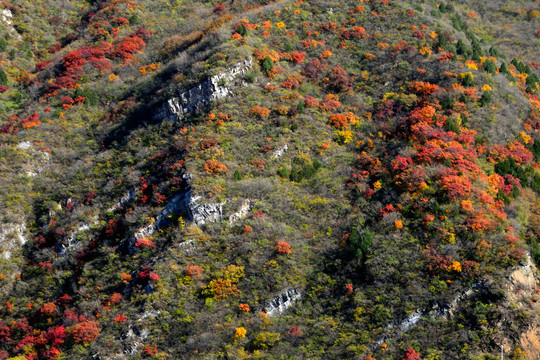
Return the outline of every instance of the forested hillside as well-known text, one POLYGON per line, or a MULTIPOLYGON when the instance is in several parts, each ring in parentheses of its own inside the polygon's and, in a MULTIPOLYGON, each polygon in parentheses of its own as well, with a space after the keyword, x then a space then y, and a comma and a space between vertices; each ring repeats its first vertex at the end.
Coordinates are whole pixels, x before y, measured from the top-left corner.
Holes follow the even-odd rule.
POLYGON ((540 1, 367 0, 311 1, 80 0, 50 1, 11 0, 0 3, 0 205, 0 359, 398 359, 498 359, 501 349, 510 360, 540 358, 540 299, 536 264, 540 264, 540 63, 540 1))

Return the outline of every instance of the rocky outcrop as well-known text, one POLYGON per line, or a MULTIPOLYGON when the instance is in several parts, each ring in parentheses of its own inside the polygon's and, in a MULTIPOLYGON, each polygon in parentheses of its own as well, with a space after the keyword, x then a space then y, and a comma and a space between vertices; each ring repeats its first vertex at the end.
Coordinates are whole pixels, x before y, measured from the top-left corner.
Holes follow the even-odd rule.
MULTIPOLYGON (((81 223, 74 231, 65 237, 64 237, 63 241, 61 245, 60 254, 63 256, 78 249, 80 247, 80 243, 78 241, 77 237, 80 233, 90 229, 90 225, 86 223, 81 223)), ((93 225, 97 224, 97 220, 91 224, 93 225)))
POLYGON ((289 288, 284 290, 277 296, 268 302, 266 308, 265 306, 265 311, 268 316, 274 316, 279 315, 283 313, 291 306, 297 301, 301 299, 302 295, 301 291, 295 288, 289 288))
POLYGON ((189 204, 189 210, 190 220, 194 222, 198 226, 202 225, 208 222, 217 222, 221 220, 223 216, 223 207, 224 203, 201 203, 200 200, 203 199, 199 196, 195 196, 197 197, 192 198, 189 204))
POLYGON ((402 335, 404 333, 417 324, 421 319, 432 318, 437 318, 443 316, 450 318, 453 316, 455 310, 460 303, 485 287, 485 281, 479 281, 466 290, 456 295, 450 303, 435 306, 430 310, 420 310, 418 309, 401 322, 393 322, 388 325, 385 330, 385 334, 369 347, 373 349, 377 347, 391 339, 394 340, 399 339, 402 335))
MULTIPOLYGON (((515 267, 507 280, 502 284, 506 298, 502 306, 509 308, 516 308, 528 309, 534 319, 522 333, 519 339, 520 344, 527 354, 528 359, 540 359, 540 319, 537 314, 540 314, 540 297, 537 285, 538 281, 537 270, 528 253, 522 265, 515 267)), ((483 280, 474 284, 469 288, 458 294, 449 303, 436 306, 427 311, 417 310, 401 322, 393 322, 386 327, 385 334, 376 342, 370 346, 372 350, 391 339, 396 340, 405 332, 418 323, 422 319, 435 318, 443 316, 449 319, 453 317, 458 306, 466 300, 472 298, 475 294, 487 291, 493 284, 493 280, 483 280)), ((515 341, 510 338, 504 338, 501 342, 505 349, 511 349, 515 347, 515 341)))
POLYGON ((212 101, 222 99, 232 93, 230 86, 241 76, 248 72, 254 62, 250 59, 237 64, 224 73, 211 77, 207 80, 187 90, 181 92, 176 96, 168 100, 155 111, 153 115, 153 120, 158 121, 169 121, 174 122, 179 120, 185 115, 196 111, 208 107, 212 101))
MULTIPOLYGON (((223 207, 224 203, 205 203, 201 201, 203 197, 197 196, 192 196, 190 184, 185 189, 174 196, 169 202, 161 213, 155 218, 153 223, 146 226, 136 231, 133 236, 121 245, 121 249, 132 254, 136 251, 135 246, 136 241, 144 237, 149 237, 157 230, 168 227, 176 215, 184 215, 186 220, 194 223, 199 226, 209 222, 216 222, 221 220, 223 216, 223 207)), ((190 176, 187 173, 184 178, 187 182, 190 176)))
POLYGON ((197 249, 196 245, 194 240, 190 239, 183 242, 178 245, 179 248, 184 254, 189 255, 195 252, 197 249))
POLYGON ((10 9, 0 9, 0 17, 1 21, 5 23, 8 27, 8 31, 13 35, 19 40, 21 40, 21 36, 13 26, 13 14, 10 9))
POLYGON ((151 236, 155 231, 168 226, 171 222, 174 214, 187 214, 189 218, 189 211, 191 200, 191 190, 189 188, 177 194, 172 198, 161 213, 156 217, 154 222, 142 228, 135 232, 133 238, 129 241, 133 243, 138 239, 151 236))
POLYGON ((115 211, 121 207, 122 207, 128 204, 134 199, 135 199, 136 194, 134 189, 130 189, 129 191, 124 194, 125 195, 121 197, 119 201, 117 201, 114 205, 107 209, 107 212, 115 211))
MULTIPOLYGON (((538 282, 537 269, 529 255, 527 254, 523 265, 516 268, 510 275, 507 283, 504 289, 509 306, 527 309, 533 316, 534 321, 530 322, 527 329, 522 332, 519 340, 522 347, 527 354, 529 359, 540 359, 540 317, 539 319, 540 309, 538 282)), ((505 348, 511 349, 511 342, 508 338, 505 348)))
POLYGON ((288 145, 287 144, 273 152, 272 156, 272 159, 277 159, 284 155, 285 153, 288 149, 288 145))
POLYGON ((24 151, 30 157, 30 161, 22 164, 23 172, 28 176, 32 177, 36 176, 41 173, 50 165, 51 161, 50 154, 45 151, 40 150, 35 148, 30 141, 23 141, 17 145, 17 149, 24 151))
POLYGON ((253 203, 250 199, 246 199, 242 204, 237 212, 233 213, 229 218, 229 225, 233 225, 234 223, 247 215, 251 209, 253 205, 253 203))
POLYGON ((3 258, 7 260, 11 258, 12 251, 14 251, 26 243, 26 239, 24 234, 26 230, 26 225, 24 224, 8 223, 0 225, 0 254, 3 258))

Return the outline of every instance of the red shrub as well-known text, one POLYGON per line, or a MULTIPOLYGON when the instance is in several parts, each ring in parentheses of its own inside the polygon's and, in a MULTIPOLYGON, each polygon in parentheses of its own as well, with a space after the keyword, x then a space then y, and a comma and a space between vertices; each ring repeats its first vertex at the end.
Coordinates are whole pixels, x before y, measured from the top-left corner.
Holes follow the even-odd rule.
POLYGON ((127 316, 126 318, 125 314, 119 314, 115 317, 114 322, 120 323, 118 322, 123 322, 127 321, 127 316))
POLYGON ((306 54, 307 53, 303 52, 294 51, 292 55, 292 59, 294 63, 301 63, 304 61, 306 54))
POLYGON ((202 274, 203 272, 203 268, 199 266, 195 265, 191 265, 187 267, 186 266, 185 272, 186 276, 191 277, 196 277, 202 274))
POLYGON ((45 337, 49 343, 53 346, 58 346, 64 343, 64 341, 67 335, 65 332, 65 327, 63 326, 64 325, 53 328, 49 328, 46 334, 45 333, 45 337))

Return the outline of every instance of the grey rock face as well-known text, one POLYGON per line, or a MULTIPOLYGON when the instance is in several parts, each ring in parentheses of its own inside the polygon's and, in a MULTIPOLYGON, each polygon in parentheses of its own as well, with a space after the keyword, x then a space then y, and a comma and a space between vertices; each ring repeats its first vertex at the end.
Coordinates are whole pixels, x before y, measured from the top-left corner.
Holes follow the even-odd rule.
POLYGON ((266 314, 269 316, 274 316, 279 315, 283 313, 292 305, 302 297, 301 291, 295 288, 290 288, 284 290, 277 296, 268 302, 266 309, 266 314))
POLYGON ((210 222, 217 222, 221 220, 223 216, 223 203, 201 203, 198 201, 202 198, 198 196, 193 198, 192 198, 189 204, 189 213, 193 222, 199 226, 205 223, 210 222))
POLYGON ((230 85, 240 76, 246 73, 252 67, 253 61, 249 59, 239 63, 224 73, 214 76, 203 82, 187 90, 180 92, 177 96, 170 99, 161 106, 154 112, 153 119, 156 121, 168 121, 175 122, 181 119, 185 115, 209 106, 211 101, 221 99, 231 94, 230 85))

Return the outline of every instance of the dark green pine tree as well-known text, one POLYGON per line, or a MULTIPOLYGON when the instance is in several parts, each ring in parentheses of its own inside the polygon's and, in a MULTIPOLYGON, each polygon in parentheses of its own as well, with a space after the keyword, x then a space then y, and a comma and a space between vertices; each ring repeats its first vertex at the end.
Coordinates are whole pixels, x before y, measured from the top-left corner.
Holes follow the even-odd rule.
POLYGON ((273 69, 273 63, 270 57, 267 56, 264 60, 262 64, 262 69, 267 72, 273 69))

